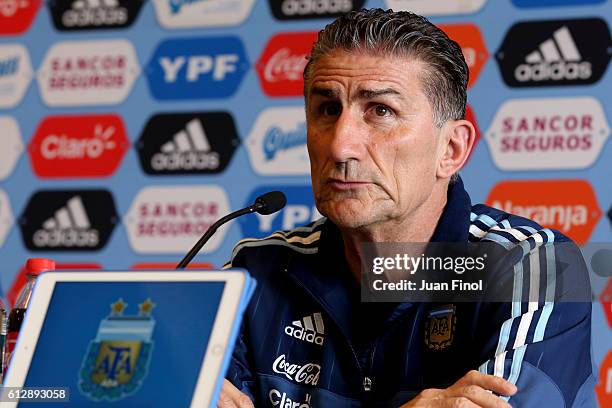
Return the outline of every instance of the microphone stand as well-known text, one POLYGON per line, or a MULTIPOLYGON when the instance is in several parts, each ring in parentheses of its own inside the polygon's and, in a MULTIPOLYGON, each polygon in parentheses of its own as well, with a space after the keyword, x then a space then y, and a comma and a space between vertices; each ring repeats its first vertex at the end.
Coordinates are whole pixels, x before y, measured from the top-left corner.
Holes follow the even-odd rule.
POLYGON ((257 203, 253 205, 233 212, 223 217, 211 225, 206 232, 180 262, 175 269, 184 269, 198 253, 204 245, 221 225, 233 219, 245 214, 251 213, 258 210, 261 204, 257 203))

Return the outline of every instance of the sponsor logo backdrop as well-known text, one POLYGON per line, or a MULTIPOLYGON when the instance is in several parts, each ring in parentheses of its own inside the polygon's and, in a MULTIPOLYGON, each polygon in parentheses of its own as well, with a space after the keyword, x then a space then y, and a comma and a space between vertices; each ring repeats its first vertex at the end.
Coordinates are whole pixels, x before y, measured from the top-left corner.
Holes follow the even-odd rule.
MULTIPOLYGON (((66 267, 117 269, 171 266, 178 262, 207 226, 228 211, 239 208, 269 189, 285 190, 289 202, 284 211, 269 217, 247 216, 221 230, 196 260, 200 265, 220 266, 229 258, 233 244, 244 236, 265 236, 279 228, 293 228, 319 217, 310 194, 301 76, 307 52, 318 31, 336 15, 366 6, 410 10, 428 15, 460 44, 470 67, 469 114, 483 134, 462 174, 474 202, 485 202, 558 228, 580 243, 612 243, 612 147, 610 136, 612 74, 609 69, 611 0, 188 0, 0 0, 0 281, 2 293, 12 299, 23 281, 21 267, 28 256, 50 256, 66 267)), ((597 392, 602 408, 612 400, 612 308, 612 282, 597 283, 593 305, 593 353, 601 375, 597 392)))

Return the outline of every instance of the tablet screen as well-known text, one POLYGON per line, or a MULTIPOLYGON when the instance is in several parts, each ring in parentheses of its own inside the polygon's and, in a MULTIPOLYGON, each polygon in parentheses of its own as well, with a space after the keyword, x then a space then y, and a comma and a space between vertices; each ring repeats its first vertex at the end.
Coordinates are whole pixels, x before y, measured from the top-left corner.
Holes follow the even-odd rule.
MULTIPOLYGON (((24 387, 68 387, 70 403, 78 407, 99 406, 158 406, 189 407, 224 289, 225 282, 58 282, 54 289, 26 379, 24 387)), ((40 406, 35 403, 20 403, 19 406, 40 406)))

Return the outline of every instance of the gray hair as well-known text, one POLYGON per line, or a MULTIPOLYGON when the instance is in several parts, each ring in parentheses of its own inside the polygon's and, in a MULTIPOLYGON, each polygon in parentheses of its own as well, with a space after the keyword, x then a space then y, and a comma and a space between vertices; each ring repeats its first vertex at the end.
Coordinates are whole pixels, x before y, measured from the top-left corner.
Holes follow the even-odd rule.
POLYGON ((448 120, 464 119, 467 96, 468 68, 459 45, 448 37, 444 32, 423 17, 410 12, 393 12, 392 10, 372 9, 349 12, 340 17, 320 31, 317 40, 314 44, 304 71, 305 97, 313 67, 319 59, 336 50, 353 51, 362 51, 380 54, 415 58, 425 63, 425 72, 421 80, 422 90, 427 97, 433 109, 434 123, 439 128, 448 120))

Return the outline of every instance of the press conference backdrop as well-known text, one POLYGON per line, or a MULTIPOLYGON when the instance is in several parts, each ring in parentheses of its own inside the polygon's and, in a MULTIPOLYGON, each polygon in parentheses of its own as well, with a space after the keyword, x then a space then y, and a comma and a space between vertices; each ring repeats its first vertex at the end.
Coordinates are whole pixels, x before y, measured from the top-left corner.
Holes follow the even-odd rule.
MULTIPOLYGON (((0 0, 0 249, 2 290, 12 300, 22 278, 21 265, 30 256, 52 257, 64 268, 120 269, 176 263, 214 220, 231 210, 247 205, 259 194, 274 188, 285 191, 289 203, 283 211, 268 217, 246 216, 219 231, 196 261, 220 266, 229 258, 233 244, 242 237, 264 236, 275 230, 292 228, 318 217, 309 185, 301 79, 305 56, 318 31, 336 14, 366 6, 410 10, 429 16, 460 43, 471 70, 468 114, 479 128, 479 141, 462 175, 474 202, 484 202, 561 230, 581 244, 612 243, 612 147, 608 140, 610 132, 612 76, 609 71, 611 3, 604 0, 232 0, 0 0)), ((593 351, 600 377, 598 396, 601 406, 612 407, 612 284, 604 275, 594 280, 593 351)))

